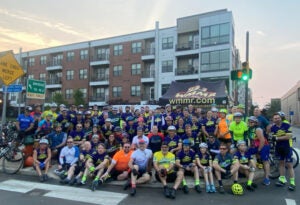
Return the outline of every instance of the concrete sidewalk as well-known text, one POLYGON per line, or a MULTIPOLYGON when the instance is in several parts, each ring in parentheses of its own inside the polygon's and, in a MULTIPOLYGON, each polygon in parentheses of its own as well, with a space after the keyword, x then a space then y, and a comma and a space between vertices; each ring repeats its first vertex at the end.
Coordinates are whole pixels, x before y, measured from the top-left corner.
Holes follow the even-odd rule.
MULTIPOLYGON (((152 178, 150 182, 146 184, 138 185, 140 186, 150 188, 161 188, 162 184, 156 180, 154 176, 152 176, 152 178)), ((36 172, 32 167, 27 167, 22 169, 17 173, 22 175, 37 176, 36 172)), ((255 176, 254 183, 259 184, 261 180, 264 176, 264 171, 261 169, 257 169, 255 176)), ((50 168, 50 169, 48 174, 49 178, 56 180, 58 184, 60 179, 54 172, 54 171, 57 167, 55 165, 50 168)), ((188 176, 189 177, 186 177, 188 187, 190 188, 194 188, 194 181, 192 177, 188 176)), ((125 182, 126 181, 112 181, 107 184, 118 186, 123 186, 125 182)), ((225 180, 221 180, 223 181, 223 185, 227 187, 231 186, 233 182, 230 178, 225 180)), ((200 178, 200 184, 201 188, 205 188, 204 178, 200 178)), ((247 178, 240 178, 238 182, 242 184, 247 182, 247 178)), ((215 183, 216 187, 218 187, 218 183, 216 179, 215 178, 215 183)), ((91 183, 91 179, 87 184, 89 184, 83 186, 87 186, 91 183)), ((37 177, 37 181, 39 181, 39 178, 37 177)))

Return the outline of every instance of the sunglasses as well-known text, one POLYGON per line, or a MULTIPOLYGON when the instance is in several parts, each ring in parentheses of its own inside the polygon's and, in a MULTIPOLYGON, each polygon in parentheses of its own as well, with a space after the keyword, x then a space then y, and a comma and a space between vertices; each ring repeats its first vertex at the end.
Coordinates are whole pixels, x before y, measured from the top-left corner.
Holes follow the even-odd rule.
POLYGON ((227 150, 227 148, 218 148, 221 150, 227 150))
POLYGON ((73 141, 67 141, 67 143, 73 143, 73 141))
POLYGON ((130 146, 124 146, 124 148, 130 148, 130 146))
POLYGON ((78 128, 82 128, 82 126, 75 126, 78 128))

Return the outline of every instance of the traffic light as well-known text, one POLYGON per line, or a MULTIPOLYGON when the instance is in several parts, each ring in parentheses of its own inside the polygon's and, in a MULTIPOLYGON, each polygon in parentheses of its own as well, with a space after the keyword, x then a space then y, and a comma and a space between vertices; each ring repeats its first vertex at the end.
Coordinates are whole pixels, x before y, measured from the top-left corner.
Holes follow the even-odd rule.
POLYGON ((252 70, 251 68, 247 68, 247 64, 244 64, 247 62, 243 63, 243 68, 240 70, 232 70, 231 73, 231 80, 236 80, 247 81, 251 79, 252 79, 252 70))

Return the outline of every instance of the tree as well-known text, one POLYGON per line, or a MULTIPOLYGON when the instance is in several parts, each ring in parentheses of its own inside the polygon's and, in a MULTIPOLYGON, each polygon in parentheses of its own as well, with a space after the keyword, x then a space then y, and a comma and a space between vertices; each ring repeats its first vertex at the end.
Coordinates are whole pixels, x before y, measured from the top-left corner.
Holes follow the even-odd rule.
POLYGON ((55 93, 52 98, 52 101, 56 103, 57 104, 67 104, 67 101, 64 99, 62 94, 60 93, 55 93))
POLYGON ((74 104, 78 106, 78 105, 83 104, 85 104, 85 99, 84 99, 82 91, 81 92, 78 88, 77 91, 76 89, 73 95, 74 100, 74 104))
POLYGON ((272 117, 273 114, 281 110, 281 102, 277 100, 272 100, 271 103, 269 103, 265 105, 265 109, 267 110, 267 115, 268 117, 272 117))

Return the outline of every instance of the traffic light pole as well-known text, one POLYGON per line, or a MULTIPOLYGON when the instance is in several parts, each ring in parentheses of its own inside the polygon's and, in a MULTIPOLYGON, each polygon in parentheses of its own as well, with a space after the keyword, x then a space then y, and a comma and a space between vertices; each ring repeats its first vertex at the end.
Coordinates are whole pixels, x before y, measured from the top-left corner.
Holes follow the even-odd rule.
MULTIPOLYGON (((248 116, 249 115, 248 100, 248 85, 249 77, 245 82, 245 116, 248 116)), ((249 72, 249 33, 247 30, 246 35, 246 61, 248 65, 247 69, 248 69, 249 72)))

